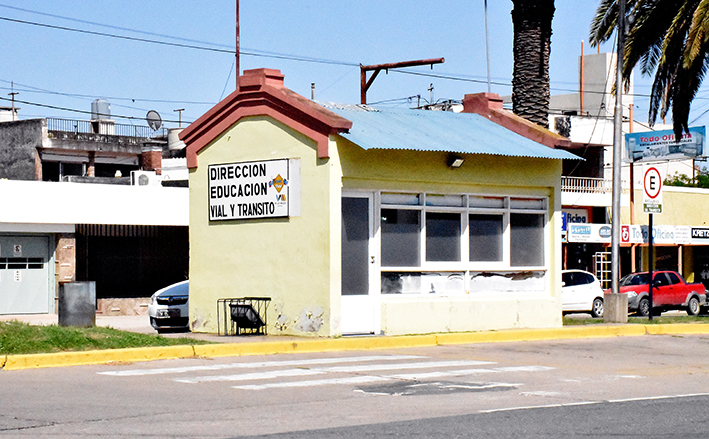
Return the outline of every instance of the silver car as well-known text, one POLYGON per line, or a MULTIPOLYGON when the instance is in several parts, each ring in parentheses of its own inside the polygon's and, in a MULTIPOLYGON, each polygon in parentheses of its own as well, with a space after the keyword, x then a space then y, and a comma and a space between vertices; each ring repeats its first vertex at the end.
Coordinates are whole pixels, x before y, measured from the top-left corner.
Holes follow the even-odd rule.
POLYGON ((188 309, 189 287, 189 281, 186 280, 181 282, 168 286, 157 291, 151 296, 148 312, 150 319, 151 326, 160 333, 166 330, 187 330, 189 327, 189 313, 188 309))

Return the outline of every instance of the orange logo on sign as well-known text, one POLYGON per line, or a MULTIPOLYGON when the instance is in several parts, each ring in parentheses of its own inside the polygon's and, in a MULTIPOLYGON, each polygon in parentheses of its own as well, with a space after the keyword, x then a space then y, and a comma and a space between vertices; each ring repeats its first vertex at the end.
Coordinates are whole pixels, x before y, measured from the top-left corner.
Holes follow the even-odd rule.
POLYGON ((286 179, 284 179, 279 173, 270 183, 269 181, 269 186, 273 186, 280 194, 281 189, 288 183, 286 179))

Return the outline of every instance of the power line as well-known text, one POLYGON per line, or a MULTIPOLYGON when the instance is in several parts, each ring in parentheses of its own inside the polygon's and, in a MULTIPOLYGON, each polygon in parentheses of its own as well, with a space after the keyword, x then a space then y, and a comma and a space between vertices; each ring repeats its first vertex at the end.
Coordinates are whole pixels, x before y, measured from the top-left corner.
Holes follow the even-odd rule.
MULTIPOLYGON (((6 80, 0 79, 0 82, 9 83, 14 82, 14 85, 27 88, 24 90, 20 88, 18 90, 28 93, 41 93, 61 96, 83 98, 96 98, 96 95, 89 95, 54 91, 6 80)), ((129 98, 110 96, 100 96, 105 99, 137 102, 136 101, 142 102, 161 103, 181 104, 204 105, 214 105, 216 102, 198 101, 161 100, 157 99, 129 98)), ((0 89, 10 89, 6 87, 0 87, 0 89)))
POLYGON ((4 4, 0 4, 0 7, 39 15, 71 21, 81 23, 104 27, 119 30, 133 32, 141 34, 161 37, 190 42, 210 45, 214 46, 231 47, 230 45, 208 42, 199 40, 189 39, 181 37, 129 28, 117 26, 85 20, 38 11, 12 6, 4 4))
MULTIPOLYGON (((169 42, 144 38, 134 37, 67 27, 10 18, 8 17, 0 17, 0 20, 22 24, 53 29, 112 38, 169 46, 222 53, 235 54, 234 50, 178 43, 169 42)), ((245 51, 241 50, 241 55, 298 61, 324 64, 350 66, 359 66, 359 64, 325 59, 290 55, 273 52, 267 52, 245 51)))
MULTIPOLYGON (((28 101, 19 100, 15 99, 14 102, 17 103, 39 107, 82 114, 94 114, 90 111, 73 109, 69 108, 37 103, 28 101)), ((141 117, 128 116, 113 114, 110 115, 113 117, 130 120, 145 120, 141 117)), ((178 120, 173 120, 163 119, 164 122, 178 123, 178 120)), ((10 101, 11 99, 3 97, 0 97, 0 100, 5 101, 10 101)), ((192 121, 187 121, 183 120, 182 122, 188 123, 192 123, 192 121)))

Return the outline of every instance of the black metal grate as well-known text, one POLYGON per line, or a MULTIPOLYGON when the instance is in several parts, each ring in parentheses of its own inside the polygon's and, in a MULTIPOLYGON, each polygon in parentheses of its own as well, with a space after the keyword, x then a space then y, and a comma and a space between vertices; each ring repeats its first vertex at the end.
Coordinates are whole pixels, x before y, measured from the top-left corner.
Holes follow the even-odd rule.
POLYGON ((267 335, 267 309, 271 299, 267 297, 244 297, 242 298, 225 298, 217 300, 218 332, 219 335, 267 335))

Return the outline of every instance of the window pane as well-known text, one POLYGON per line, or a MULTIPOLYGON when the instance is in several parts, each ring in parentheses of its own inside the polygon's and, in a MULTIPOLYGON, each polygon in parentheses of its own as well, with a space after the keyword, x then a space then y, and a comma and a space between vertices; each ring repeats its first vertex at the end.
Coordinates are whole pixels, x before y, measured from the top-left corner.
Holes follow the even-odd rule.
POLYGON ((544 215, 540 214, 510 214, 510 261, 512 266, 540 266, 544 265, 544 222, 543 224, 544 215))
POLYGON ((426 195, 426 204, 430 206, 448 206, 459 207, 463 205, 463 197, 459 195, 426 195))
POLYGON ((426 214, 426 261, 460 261, 461 257, 460 253, 461 215, 457 213, 445 213, 431 212, 426 214))
POLYGON ((510 207, 513 209, 538 210, 542 210, 545 208, 544 199, 532 199, 512 198, 510 201, 510 207))
POLYGON ((487 215, 473 214, 469 216, 469 261, 501 261, 503 252, 503 219, 502 215, 487 215))
POLYGON ((420 266, 420 211, 413 210, 381 209, 381 265, 391 267, 402 266, 420 266))
POLYGON ((390 205, 394 204, 401 205, 420 205, 420 195, 418 194, 387 193, 381 193, 381 204, 385 204, 390 205))
POLYGON ((369 293, 369 281, 368 277, 369 263, 369 200, 365 198, 348 198, 342 197, 342 295, 363 295, 369 293))
POLYGON ((500 197, 469 196, 469 207, 486 208, 504 208, 504 198, 500 197))
POLYGON ((382 294, 421 294, 421 273, 397 273, 383 272, 381 275, 381 290, 382 294))

